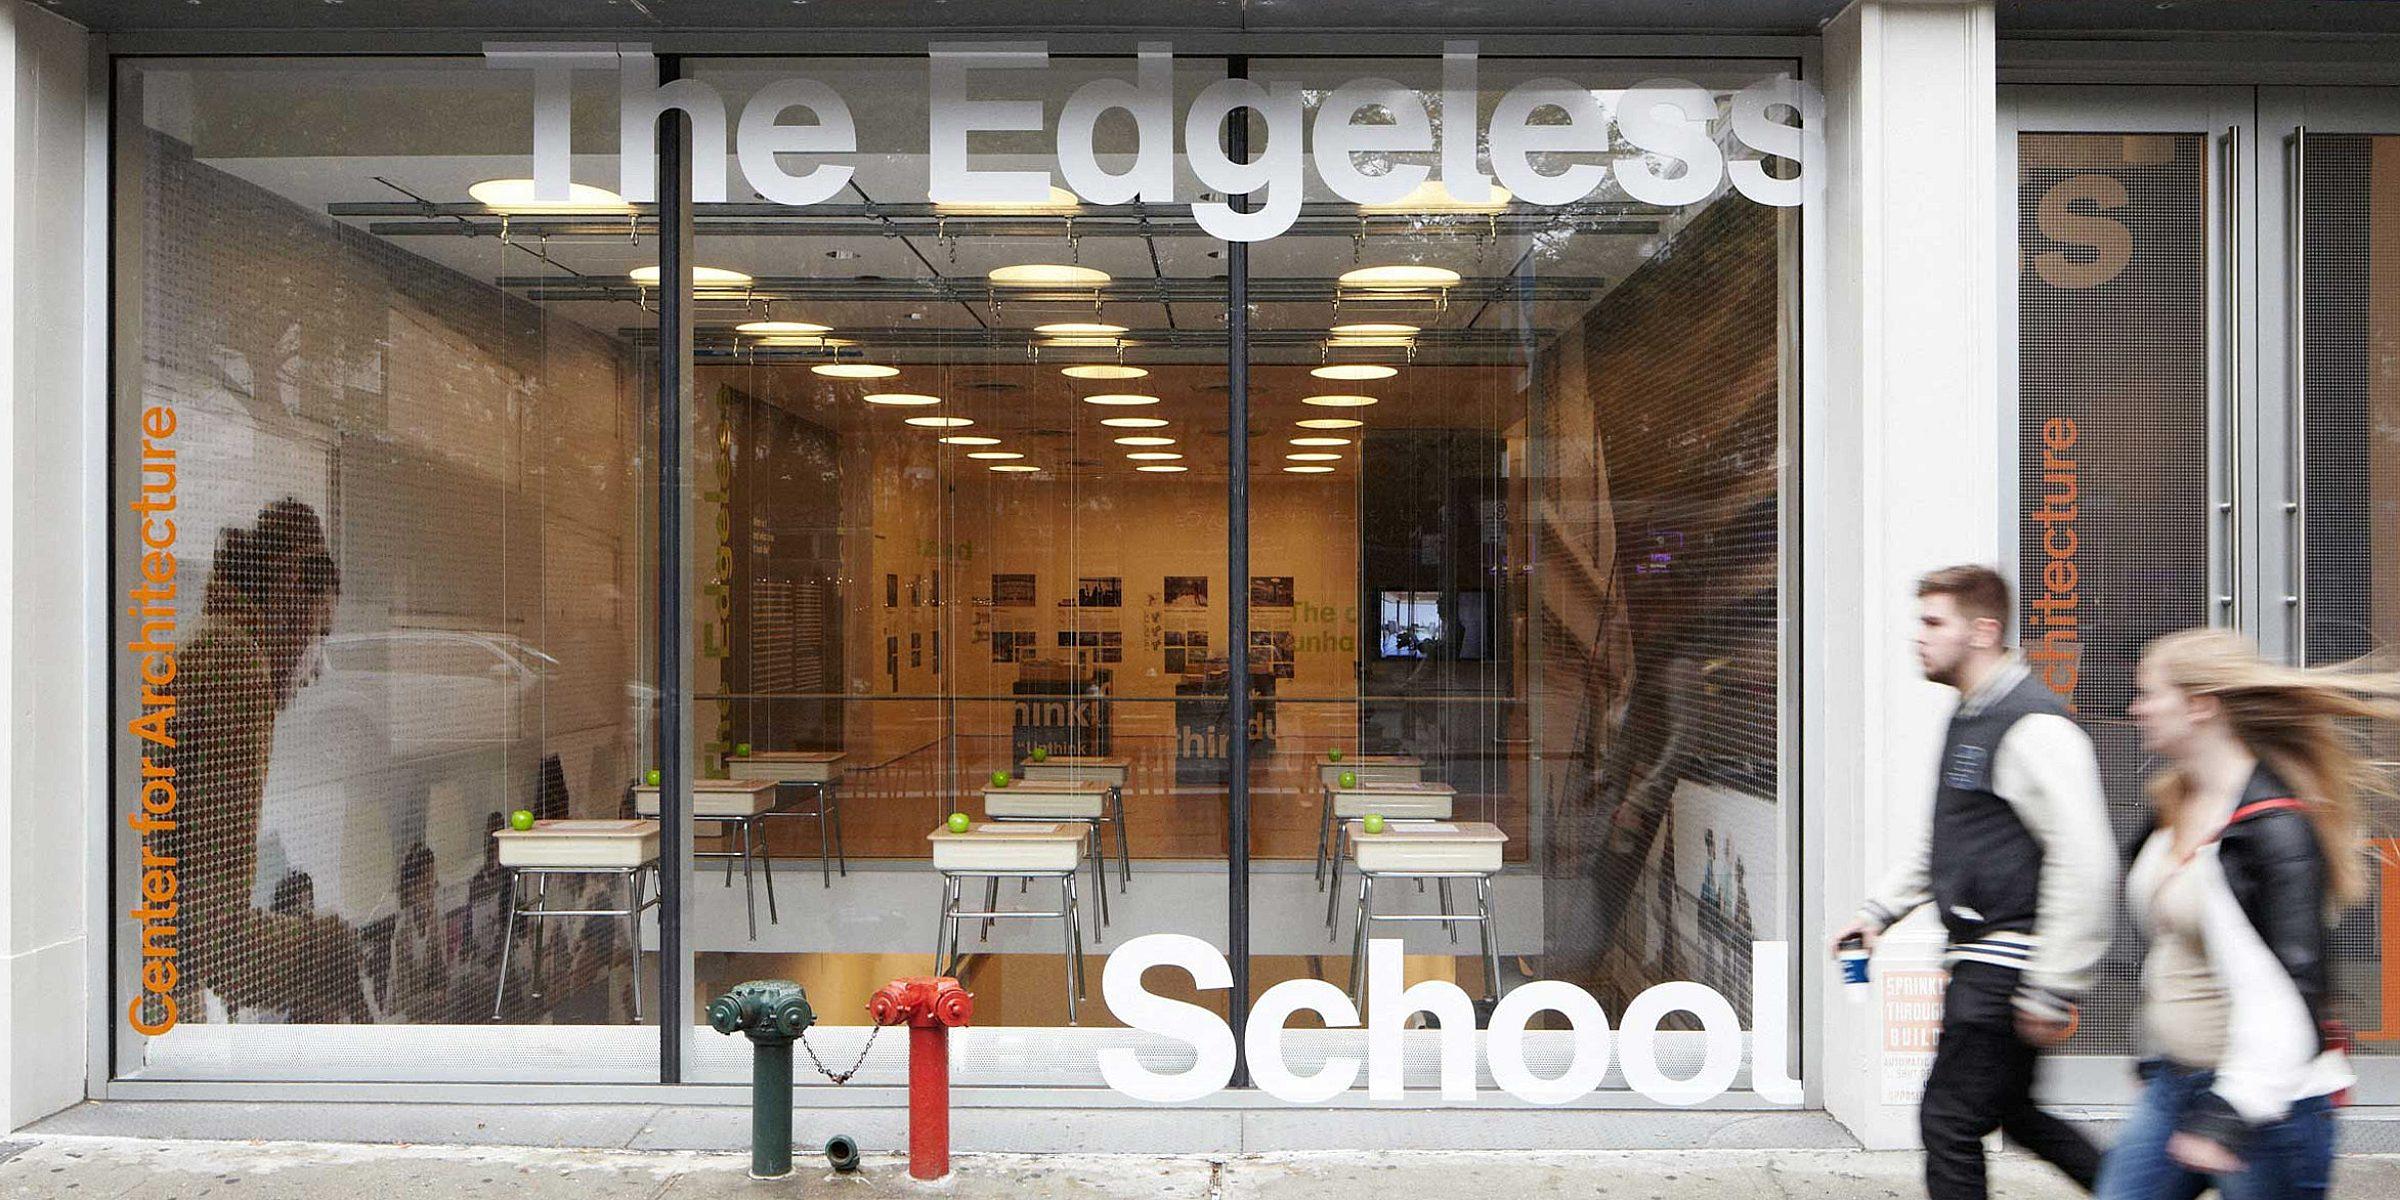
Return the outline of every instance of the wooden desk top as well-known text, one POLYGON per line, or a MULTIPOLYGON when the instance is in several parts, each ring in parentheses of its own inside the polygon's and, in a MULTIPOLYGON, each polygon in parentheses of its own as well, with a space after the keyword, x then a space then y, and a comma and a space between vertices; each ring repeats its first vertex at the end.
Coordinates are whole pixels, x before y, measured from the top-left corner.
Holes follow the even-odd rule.
POLYGON ((1465 843, 1504 843, 1509 839, 1496 824, 1485 822, 1427 821, 1391 821, 1381 833, 1366 833, 1362 822, 1354 819, 1351 823, 1353 839, 1465 843))
POLYGON ((945 826, 938 827, 926 836, 929 842, 1012 840, 1041 841, 1072 841, 1080 843, 1086 838, 1085 824, 1079 822, 1050 824, 1022 822, 991 823, 974 823, 966 833, 953 832, 945 826))
MULTIPOLYGON (((690 780, 690 790, 695 792, 747 793, 752 794, 776 789, 779 785, 774 780, 720 779, 702 779, 690 780)), ((651 785, 639 785, 633 790, 638 794, 657 794, 661 788, 651 785)))

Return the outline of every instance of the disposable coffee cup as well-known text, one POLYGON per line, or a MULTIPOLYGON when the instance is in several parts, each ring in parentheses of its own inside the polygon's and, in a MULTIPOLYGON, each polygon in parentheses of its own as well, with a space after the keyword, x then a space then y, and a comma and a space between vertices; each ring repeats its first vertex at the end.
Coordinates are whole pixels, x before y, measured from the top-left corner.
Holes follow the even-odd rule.
POLYGON ((1859 1003, 1865 1000, 1870 989, 1870 953, 1862 947, 1845 947, 1838 956, 1847 998, 1853 1003, 1859 1003))

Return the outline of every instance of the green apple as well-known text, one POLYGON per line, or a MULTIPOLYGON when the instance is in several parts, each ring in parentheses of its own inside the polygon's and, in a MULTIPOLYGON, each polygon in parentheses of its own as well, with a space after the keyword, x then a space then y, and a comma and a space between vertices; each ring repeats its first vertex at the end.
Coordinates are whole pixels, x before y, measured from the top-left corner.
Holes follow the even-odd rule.
POLYGON ((1046 761, 1048 757, 1048 751, 1042 747, 1036 747, 1031 750, 1029 758, 1032 763, 1041 763, 1046 761))
POLYGON ((535 822, 534 814, 528 810, 520 809, 512 812, 509 817, 508 822, 511 829, 519 832, 530 830, 535 822))
POLYGON ((1010 784, 1011 775, 1006 769, 992 771, 990 779, 992 787, 1005 788, 1010 784))
POLYGON ((1343 757, 1343 750, 1337 746, 1328 750, 1327 755, 1329 761, 1339 763, 1343 757))
POLYGON ((1359 780, 1355 771, 1345 770, 1339 774, 1337 781, 1340 788, 1345 789, 1353 789, 1357 787, 1359 780))
POLYGON ((734 751, 737 757, 748 757, 752 755, 753 750, 751 744, 747 742, 743 742, 736 745, 734 751))
POLYGON ((656 787, 661 785, 662 775, 660 769, 654 767, 645 771, 644 782, 646 786, 656 787))
POLYGON ((949 831, 955 833, 964 833, 969 830, 971 823, 967 815, 961 812, 953 812, 947 817, 946 824, 949 831))
POLYGON ((1365 816, 1362 823, 1364 830, 1367 834, 1374 835, 1383 833, 1386 825, 1385 819, 1380 813, 1370 813, 1365 816))

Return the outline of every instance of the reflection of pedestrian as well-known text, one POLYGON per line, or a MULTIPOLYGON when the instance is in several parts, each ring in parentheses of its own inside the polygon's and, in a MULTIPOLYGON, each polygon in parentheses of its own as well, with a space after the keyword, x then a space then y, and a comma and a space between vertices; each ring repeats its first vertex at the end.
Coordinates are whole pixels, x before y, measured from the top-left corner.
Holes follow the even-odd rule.
POLYGON ((404 856, 399 873, 400 912, 392 935, 387 990, 389 1005, 400 1019, 427 1022, 445 1021, 450 972, 450 958, 438 906, 438 869, 432 850, 420 843, 411 847, 404 856))
POLYGON ((1722 909, 1715 833, 1713 829, 1704 831, 1705 865, 1696 906, 1700 981, 1717 988, 1721 977, 1722 909))
POLYGON ((180 981, 175 999, 183 1019, 200 1019, 202 991, 213 992, 226 1006, 303 1012, 330 1020, 359 1020, 367 1009, 358 981, 360 954, 357 932, 338 918, 254 908, 261 806, 277 717, 311 677, 310 661, 328 631, 340 580, 315 511, 288 497, 265 506, 251 526, 222 530, 204 592, 201 623, 177 661, 176 707, 166 726, 174 746, 151 753, 152 761, 172 769, 178 796, 175 829, 160 831, 160 849, 179 864, 180 981))

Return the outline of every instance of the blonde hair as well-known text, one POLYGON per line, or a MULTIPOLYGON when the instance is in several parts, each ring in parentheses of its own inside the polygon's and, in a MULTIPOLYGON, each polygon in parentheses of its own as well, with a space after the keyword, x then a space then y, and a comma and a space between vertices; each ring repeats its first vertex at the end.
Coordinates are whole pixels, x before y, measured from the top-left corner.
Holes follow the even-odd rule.
MULTIPOLYGON (((2346 908, 2363 898, 2367 890, 2361 812, 2366 794, 2389 794, 2389 787, 2360 752, 2355 731, 2342 722, 2356 719, 2400 723, 2400 675, 2355 663, 2317 668, 2292 667, 2264 661, 2249 640, 2228 630, 2196 628, 2152 641, 2144 654, 2170 684, 2194 697, 2209 696, 2219 703, 2236 737, 2301 799, 2327 861, 2331 904, 2346 908)), ((2164 819, 2174 823, 2190 796, 2192 784, 2181 769, 2171 767, 2154 776, 2149 789, 2164 819)))

